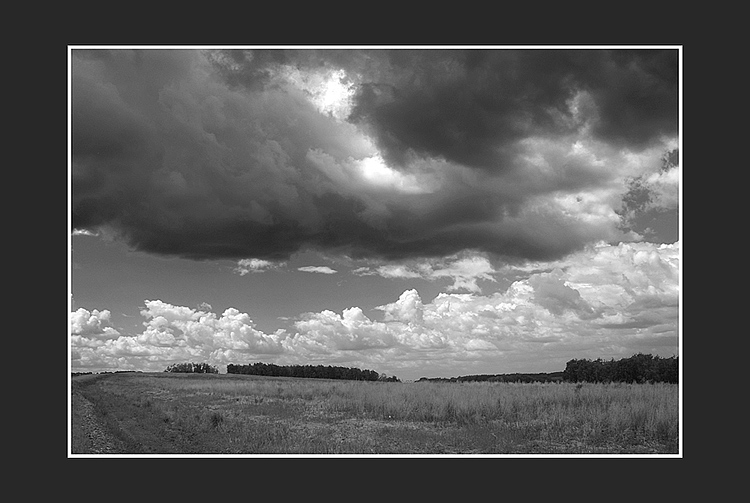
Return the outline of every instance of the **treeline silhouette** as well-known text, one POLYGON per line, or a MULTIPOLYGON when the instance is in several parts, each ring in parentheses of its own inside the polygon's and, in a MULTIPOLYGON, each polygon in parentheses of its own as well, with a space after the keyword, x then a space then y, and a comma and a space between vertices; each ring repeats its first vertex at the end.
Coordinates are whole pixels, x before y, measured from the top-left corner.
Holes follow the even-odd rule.
POLYGON ((638 353, 630 357, 617 360, 611 359, 607 361, 600 358, 595 360, 581 359, 574 359, 567 362, 563 375, 563 380, 571 382, 617 382, 638 383, 655 382, 678 383, 679 377, 678 356, 663 358, 649 354, 638 353))
POLYGON ((75 372, 71 372, 71 376, 94 375, 110 374, 129 373, 143 373, 139 370, 117 370, 115 371, 107 371, 93 372, 89 371, 75 372))
POLYGON ((284 366, 259 362, 243 365, 227 364, 227 374, 241 374, 269 376, 338 379, 353 380, 376 381, 401 382, 396 376, 389 377, 385 374, 380 374, 372 370, 336 366, 310 365, 292 365, 284 366))
POLYGON ((499 374, 490 374, 472 375, 444 378, 432 378, 422 377, 415 382, 523 382, 527 383, 534 382, 558 382, 563 380, 563 372, 553 372, 551 373, 521 373, 499 374))
POLYGON ((183 373, 203 373, 218 374, 218 368, 209 364, 204 362, 200 363, 185 362, 183 363, 175 363, 168 366, 164 372, 183 373))
POLYGON ((679 377, 679 371, 678 358, 674 356, 667 358, 663 358, 649 354, 638 353, 630 357, 617 360, 612 359, 606 360, 573 359, 567 362, 565 370, 561 372, 541 373, 518 373, 470 375, 446 378, 432 378, 423 377, 415 382, 558 382, 562 381, 571 382, 606 382, 651 383, 657 382, 678 383, 679 377))

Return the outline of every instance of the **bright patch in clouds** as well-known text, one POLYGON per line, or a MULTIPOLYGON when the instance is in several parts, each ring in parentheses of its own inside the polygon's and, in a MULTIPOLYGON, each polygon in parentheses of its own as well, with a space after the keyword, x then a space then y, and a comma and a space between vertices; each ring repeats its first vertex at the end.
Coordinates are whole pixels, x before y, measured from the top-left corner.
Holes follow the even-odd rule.
POLYGON ((352 100, 355 90, 354 84, 343 69, 308 72, 304 72, 294 67, 288 66, 280 66, 278 74, 306 93, 310 100, 320 112, 341 121, 345 120, 351 112, 352 100))
POLYGON ((380 155, 376 155, 359 160, 357 164, 362 177, 366 182, 374 186, 390 189, 403 193, 410 194, 416 194, 430 192, 430 186, 421 184, 416 176, 412 174, 404 174, 388 167, 383 159, 380 155))
POLYGON ((72 233, 70 234, 73 236, 97 236, 97 233, 95 233, 85 229, 73 229, 72 233))

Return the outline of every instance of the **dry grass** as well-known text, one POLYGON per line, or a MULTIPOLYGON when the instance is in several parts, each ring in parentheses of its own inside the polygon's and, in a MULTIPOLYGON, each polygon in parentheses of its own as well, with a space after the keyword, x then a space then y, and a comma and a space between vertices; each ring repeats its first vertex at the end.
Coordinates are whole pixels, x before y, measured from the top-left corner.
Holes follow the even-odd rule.
POLYGON ((120 374, 99 379, 85 388, 88 398, 110 412, 121 436, 134 452, 168 453, 387 454, 618 453, 678 453, 678 386, 666 384, 585 384, 553 383, 525 384, 503 383, 397 383, 281 378, 231 375, 120 374))

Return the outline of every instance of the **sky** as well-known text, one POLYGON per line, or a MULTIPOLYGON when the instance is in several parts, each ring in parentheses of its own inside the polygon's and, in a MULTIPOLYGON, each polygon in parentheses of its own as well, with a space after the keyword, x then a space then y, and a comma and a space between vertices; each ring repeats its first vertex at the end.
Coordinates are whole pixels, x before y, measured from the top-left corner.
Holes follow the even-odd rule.
POLYGON ((224 372, 227 364, 333 365, 369 369, 405 380, 477 374, 561 371, 570 359, 623 358, 640 352, 667 357, 680 354, 681 69, 679 47, 357 47, 99 47, 69 46, 69 354, 71 371, 162 370, 174 362, 207 362, 224 372))

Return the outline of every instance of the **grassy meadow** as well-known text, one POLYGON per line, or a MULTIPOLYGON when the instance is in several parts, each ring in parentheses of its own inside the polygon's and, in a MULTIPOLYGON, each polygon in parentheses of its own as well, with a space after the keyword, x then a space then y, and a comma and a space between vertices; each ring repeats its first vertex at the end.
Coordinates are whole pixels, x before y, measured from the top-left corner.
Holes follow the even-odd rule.
MULTIPOLYGON (((678 385, 672 384, 641 384, 505 383, 474 382, 458 383, 406 383, 353 381, 216 374, 126 373, 71 378, 73 390, 87 399, 124 454, 650 454, 678 454, 679 425, 678 385)), ((72 431, 72 454, 78 453, 75 439, 80 433, 72 431)))

